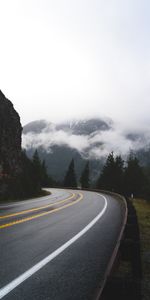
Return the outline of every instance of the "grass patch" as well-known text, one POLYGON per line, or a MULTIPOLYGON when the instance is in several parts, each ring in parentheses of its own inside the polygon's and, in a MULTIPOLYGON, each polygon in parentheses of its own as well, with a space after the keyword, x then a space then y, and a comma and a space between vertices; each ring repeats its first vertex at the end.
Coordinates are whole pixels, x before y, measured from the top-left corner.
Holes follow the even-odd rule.
POLYGON ((46 195, 51 195, 51 192, 47 190, 42 189, 42 190, 39 196, 37 197, 48 196, 46 195))
POLYGON ((132 277, 132 270, 131 263, 128 261, 122 261, 119 266, 117 270, 116 275, 120 278, 127 279, 131 279, 132 277))
POLYGON ((132 201, 137 213, 138 220, 140 232, 140 241, 141 249, 142 269, 143 273, 142 286, 142 290, 143 300, 149 300, 150 298, 150 201, 148 201, 141 199, 135 199, 132 201))

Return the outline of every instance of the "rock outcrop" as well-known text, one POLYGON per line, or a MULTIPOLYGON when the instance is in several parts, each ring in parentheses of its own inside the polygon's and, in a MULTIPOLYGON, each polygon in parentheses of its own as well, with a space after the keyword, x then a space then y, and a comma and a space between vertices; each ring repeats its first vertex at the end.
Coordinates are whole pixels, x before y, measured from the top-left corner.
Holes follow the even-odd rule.
POLYGON ((7 182, 12 178, 13 178, 18 175, 21 171, 21 141, 22 127, 20 122, 20 118, 18 114, 14 108, 12 103, 6 98, 4 94, 0 91, 0 191, 2 195, 3 191, 7 188, 7 182))

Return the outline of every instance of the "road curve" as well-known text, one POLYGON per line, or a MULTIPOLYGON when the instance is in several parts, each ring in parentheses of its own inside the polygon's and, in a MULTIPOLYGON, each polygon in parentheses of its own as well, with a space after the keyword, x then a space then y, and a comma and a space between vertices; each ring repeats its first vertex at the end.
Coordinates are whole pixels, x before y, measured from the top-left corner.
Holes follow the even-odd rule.
POLYGON ((71 190, 51 189, 52 195, 36 199, 0 205, 0 299, 18 300, 33 299, 40 300, 44 299, 57 300, 93 300, 103 280, 104 275, 121 229, 122 221, 122 208, 119 201, 111 196, 94 192, 71 190))

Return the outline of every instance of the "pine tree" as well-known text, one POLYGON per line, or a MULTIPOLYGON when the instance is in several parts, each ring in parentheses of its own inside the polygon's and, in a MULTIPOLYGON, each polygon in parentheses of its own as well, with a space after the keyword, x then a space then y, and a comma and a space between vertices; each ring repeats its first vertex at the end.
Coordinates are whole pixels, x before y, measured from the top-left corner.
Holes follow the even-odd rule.
POLYGON ((123 178, 123 170, 124 162, 121 157, 122 156, 116 156, 116 158, 115 159, 114 154, 112 151, 108 156, 106 162, 104 166, 97 182, 97 188, 104 189, 117 192, 122 192, 123 178))
POLYGON ((125 192, 128 196, 132 194, 135 196, 139 196, 142 194, 143 188, 145 185, 145 181, 146 181, 144 173, 142 168, 139 164, 139 160, 134 156, 136 155, 130 154, 127 163, 127 167, 125 168, 124 181, 124 188, 125 192))
POLYGON ((114 181, 113 175, 115 163, 114 155, 112 151, 108 156, 106 162, 98 179, 97 184, 97 188, 111 190, 113 190, 113 179, 114 181))
POLYGON ((41 166, 41 181, 42 187, 46 187, 50 186, 50 177, 48 176, 47 169, 45 162, 45 160, 43 160, 41 166))
POLYGON ((80 178, 81 187, 84 188, 89 188, 89 183, 90 185, 89 180, 89 162, 87 162, 84 168, 80 178))
POLYGON ((16 200, 17 198, 21 199, 39 195, 41 188, 35 179, 35 172, 32 161, 28 158, 25 151, 22 151, 21 154, 21 166, 22 170, 19 177, 18 175, 13 182, 12 180, 12 187, 11 189, 12 193, 11 197, 13 196, 16 200))
POLYGON ((42 165, 41 161, 39 157, 38 151, 36 149, 33 155, 32 160, 34 175, 34 179, 36 184, 39 188, 40 189, 42 185, 42 165))
POLYGON ((37 186, 35 181, 34 179, 35 175, 34 174, 34 170, 32 161, 28 158, 25 151, 22 151, 21 157, 22 165, 21 183, 21 186, 22 198, 27 197, 29 197, 38 194, 39 190, 39 186, 37 186))
POLYGON ((75 188, 77 187, 77 183, 76 178, 74 166, 74 160, 72 159, 70 163, 67 171, 65 176, 64 183, 64 187, 68 187, 72 188, 71 187, 75 188))
POLYGON ((124 167, 124 162, 121 156, 119 155, 120 156, 116 156, 115 160, 114 173, 114 179, 113 183, 114 187, 113 186, 114 190, 115 191, 121 193, 123 192, 123 183, 124 167))

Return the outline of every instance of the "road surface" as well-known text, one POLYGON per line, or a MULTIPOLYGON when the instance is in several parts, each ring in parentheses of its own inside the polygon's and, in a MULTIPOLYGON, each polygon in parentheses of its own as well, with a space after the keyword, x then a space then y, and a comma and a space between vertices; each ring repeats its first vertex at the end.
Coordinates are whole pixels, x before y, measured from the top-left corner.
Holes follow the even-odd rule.
POLYGON ((51 189, 52 194, 45 197, 18 202, 0 205, 0 299, 13 300, 40 300, 44 299, 57 300, 94 300, 100 286, 121 229, 122 221, 122 209, 119 201, 110 196, 93 192, 70 190, 51 189))

